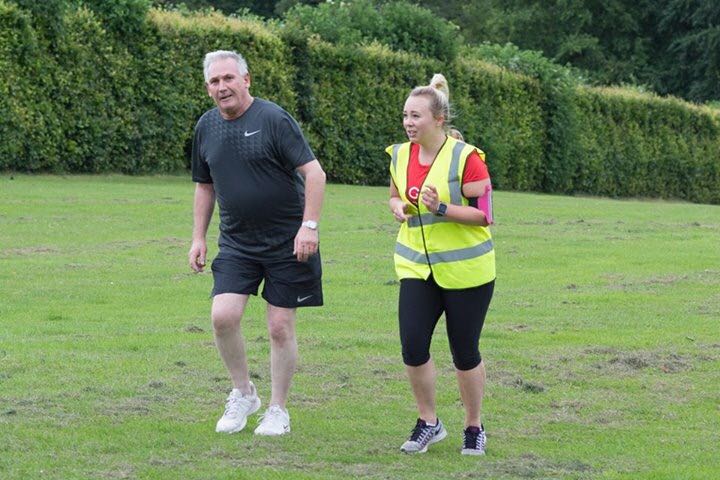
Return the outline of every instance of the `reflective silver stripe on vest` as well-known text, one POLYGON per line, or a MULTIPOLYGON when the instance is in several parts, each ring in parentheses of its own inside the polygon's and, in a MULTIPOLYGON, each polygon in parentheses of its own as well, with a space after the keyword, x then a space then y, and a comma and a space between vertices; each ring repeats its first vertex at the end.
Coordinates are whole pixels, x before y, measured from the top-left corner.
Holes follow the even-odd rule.
POLYGON ((453 221, 444 216, 439 216, 429 213, 418 216, 414 216, 410 217, 407 221, 408 227, 413 228, 434 224, 446 222, 450 222, 453 221))
MULTIPOLYGON (((472 259, 486 254, 493 250, 493 241, 491 239, 474 246, 466 248, 442 252, 438 252, 429 254, 429 261, 431 265, 472 259)), ((426 263, 427 261, 425 253, 414 250, 398 242, 396 245, 395 253, 408 260, 415 263, 426 263)))
POLYGON ((416 251, 398 242, 397 241, 396 246, 395 253, 404 258, 412 262, 417 263, 426 263, 426 257, 424 253, 416 251))
POLYGON ((394 146, 393 144, 392 159, 393 170, 397 175, 397 168, 398 152, 401 146, 401 144, 395 144, 394 146))
POLYGON ((458 141, 453 149, 451 162, 448 174, 451 203, 455 205, 462 205, 461 181, 459 169, 460 155, 466 144, 458 141))

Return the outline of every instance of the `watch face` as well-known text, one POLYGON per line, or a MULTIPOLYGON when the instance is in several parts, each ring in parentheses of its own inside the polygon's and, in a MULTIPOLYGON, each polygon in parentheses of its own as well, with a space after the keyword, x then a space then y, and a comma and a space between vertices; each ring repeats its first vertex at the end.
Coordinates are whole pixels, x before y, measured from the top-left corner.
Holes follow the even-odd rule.
POLYGON ((310 220, 303 222, 302 225, 308 228, 313 230, 317 229, 317 222, 310 220))
POLYGON ((446 214, 447 208, 447 204, 441 202, 438 206, 437 213, 437 215, 442 216, 443 216, 446 214))

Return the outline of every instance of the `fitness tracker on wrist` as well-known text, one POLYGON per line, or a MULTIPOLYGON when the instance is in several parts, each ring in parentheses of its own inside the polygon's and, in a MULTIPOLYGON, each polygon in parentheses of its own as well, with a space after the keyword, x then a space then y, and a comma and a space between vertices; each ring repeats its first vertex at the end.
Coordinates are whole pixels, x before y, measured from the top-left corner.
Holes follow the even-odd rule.
POLYGON ((439 202, 437 210, 435 214, 437 216, 445 216, 447 211, 447 204, 443 202, 439 202))

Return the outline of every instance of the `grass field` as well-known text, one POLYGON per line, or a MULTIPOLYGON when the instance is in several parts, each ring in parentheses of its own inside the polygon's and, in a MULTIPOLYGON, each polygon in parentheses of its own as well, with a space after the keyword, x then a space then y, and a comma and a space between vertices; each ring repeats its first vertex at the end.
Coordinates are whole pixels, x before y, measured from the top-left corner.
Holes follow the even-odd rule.
MULTIPOLYGON (((477 459, 459 456, 463 417, 443 325, 439 325, 431 350, 439 369, 439 413, 451 435, 422 456, 405 456, 398 449, 417 416, 400 358, 396 319, 397 288, 391 258, 397 226, 386 209, 386 188, 329 186, 321 228, 326 307, 300 311, 298 333, 301 359, 289 402, 293 432, 284 438, 255 438, 251 428, 231 436, 214 434, 214 424, 222 410, 229 383, 214 346, 209 318, 211 274, 190 275, 186 262, 191 226, 192 183, 185 177, 91 177, 0 176, 0 479, 302 479, 361 478, 393 479, 542 478, 718 478, 720 462, 720 207, 652 201, 628 201, 497 192, 495 237, 498 266, 496 291, 480 345, 489 375, 483 418, 488 434, 488 455, 477 459)), ((244 322, 252 375, 264 402, 269 398, 269 354, 263 302, 253 298, 244 322)), ((216 253, 217 224, 213 222, 209 242, 216 253)))

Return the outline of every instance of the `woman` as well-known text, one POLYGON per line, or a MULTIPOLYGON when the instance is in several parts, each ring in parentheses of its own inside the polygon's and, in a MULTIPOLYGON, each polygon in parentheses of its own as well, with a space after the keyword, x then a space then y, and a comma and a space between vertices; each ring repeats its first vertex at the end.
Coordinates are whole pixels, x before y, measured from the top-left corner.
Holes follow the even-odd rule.
POLYGON ((486 439, 480 417, 485 380, 485 368, 478 349, 480 335, 493 291, 495 275, 495 256, 488 224, 491 214, 478 209, 478 199, 490 192, 490 180, 484 160, 484 153, 475 147, 448 136, 450 116, 449 95, 445 78, 439 74, 434 76, 430 86, 414 88, 406 100, 403 113, 403 123, 409 142, 388 147, 386 151, 392 156, 390 167, 391 179, 389 207, 395 218, 401 223, 394 256, 396 273, 400 279, 399 320, 403 359, 416 401, 419 417, 409 438, 400 448, 405 453, 426 453, 428 446, 445 438, 447 432, 436 414, 435 395, 435 369, 429 351, 433 331, 441 314, 445 312, 447 332, 465 414, 464 442, 460 453, 468 455, 484 455, 486 439))

